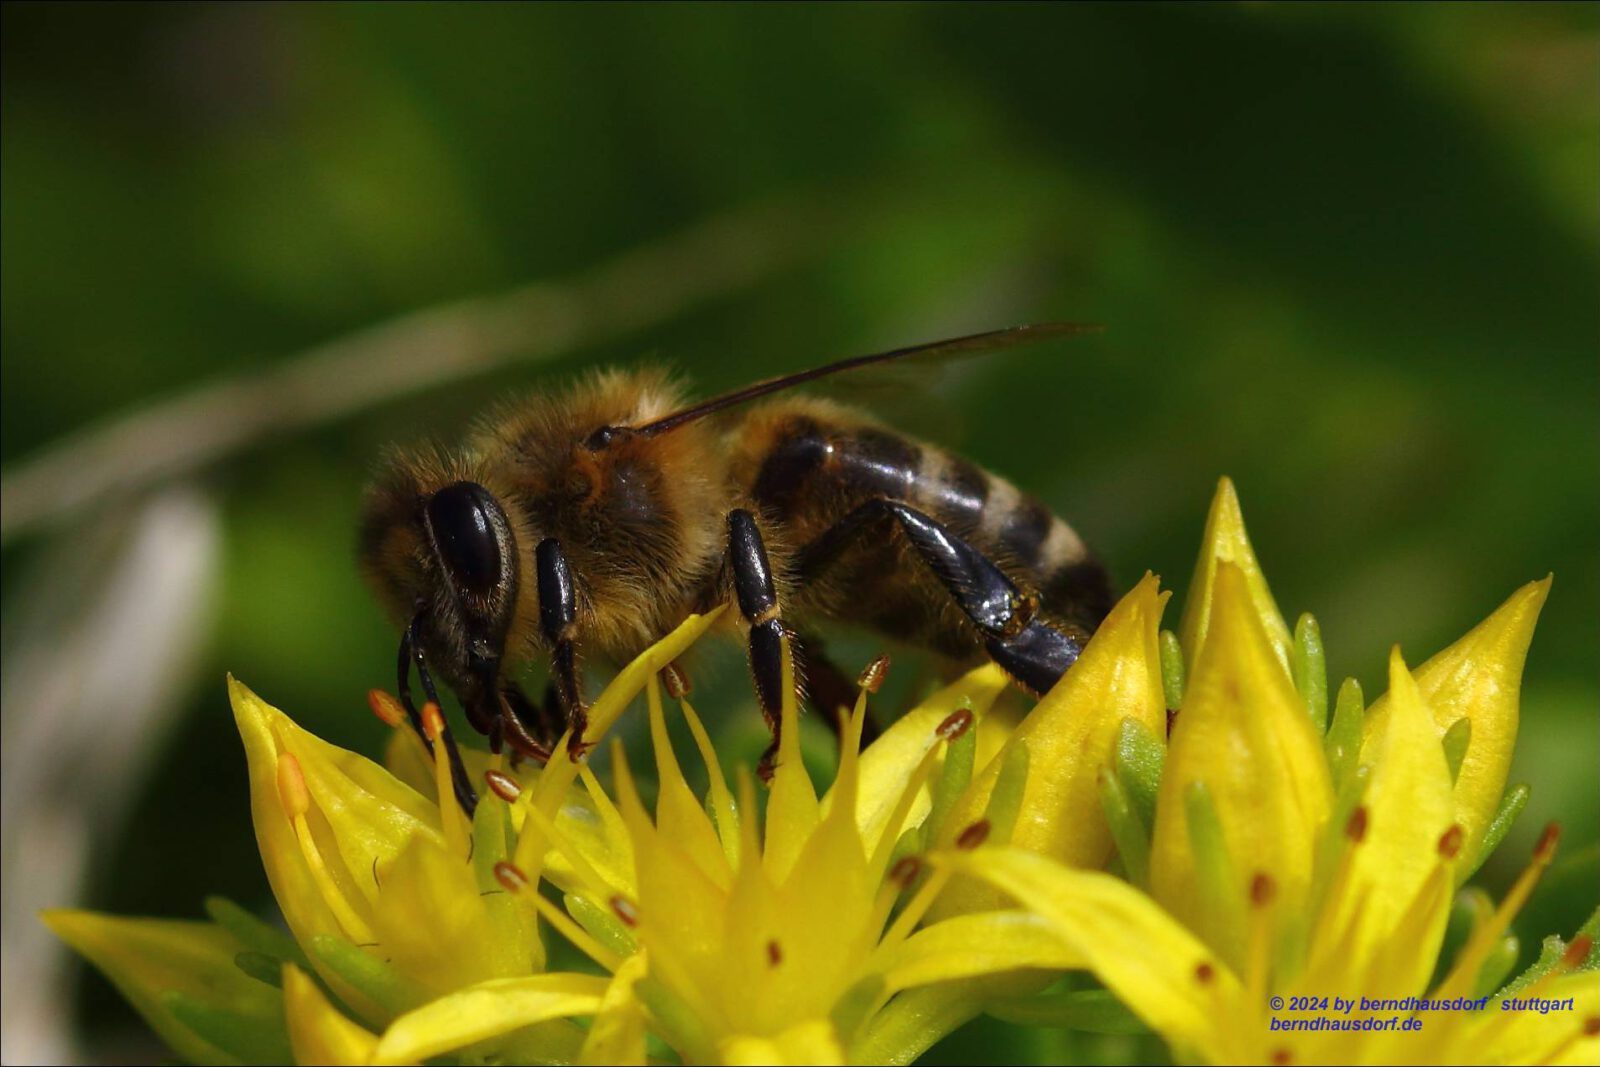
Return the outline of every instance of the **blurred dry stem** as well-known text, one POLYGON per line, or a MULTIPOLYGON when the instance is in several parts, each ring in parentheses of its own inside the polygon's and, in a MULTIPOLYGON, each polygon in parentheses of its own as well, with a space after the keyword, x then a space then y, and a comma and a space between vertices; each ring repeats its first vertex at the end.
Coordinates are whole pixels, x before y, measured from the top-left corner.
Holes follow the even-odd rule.
POLYGON ((257 375, 215 382, 71 435, 0 475, 0 542, 67 517, 91 505, 142 491, 166 479, 194 473, 263 439, 331 421, 397 398, 484 373, 512 360, 546 361, 643 331, 699 305, 752 286, 825 247, 839 215, 809 196, 791 195, 753 201, 656 242, 642 245, 567 281, 531 283, 504 293, 445 303, 400 316, 321 345, 257 375))

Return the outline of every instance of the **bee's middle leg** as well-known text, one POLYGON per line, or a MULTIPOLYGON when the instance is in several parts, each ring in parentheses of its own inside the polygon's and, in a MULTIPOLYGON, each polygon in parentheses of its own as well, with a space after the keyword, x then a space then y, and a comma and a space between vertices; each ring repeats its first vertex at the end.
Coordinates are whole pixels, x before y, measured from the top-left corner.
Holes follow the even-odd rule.
POLYGON ((757 768, 763 780, 770 780, 781 732, 781 710, 784 693, 782 650, 785 633, 771 567, 761 534, 752 514, 746 509, 735 509, 728 514, 728 558, 736 597, 742 617, 749 624, 748 645, 749 663, 759 704, 773 739, 757 768))

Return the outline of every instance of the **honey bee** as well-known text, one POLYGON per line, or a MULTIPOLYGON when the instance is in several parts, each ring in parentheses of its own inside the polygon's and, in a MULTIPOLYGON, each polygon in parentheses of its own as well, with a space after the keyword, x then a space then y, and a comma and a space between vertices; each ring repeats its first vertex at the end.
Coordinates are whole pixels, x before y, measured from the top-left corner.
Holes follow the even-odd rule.
MULTIPOLYGON (((580 650, 624 662, 666 634, 688 614, 732 602, 729 630, 746 644, 756 697, 775 739, 762 767, 775 753, 783 686, 782 645, 788 637, 802 694, 832 721, 853 700, 854 686, 826 659, 817 630, 834 621, 854 623, 959 663, 991 658, 1024 690, 1042 695, 1066 672, 1111 604, 1108 574, 1066 522, 1005 480, 952 453, 888 429, 861 411, 789 388, 866 365, 984 352, 1084 332, 1089 326, 1055 323, 1008 329, 863 356, 768 380, 687 407, 668 376, 654 371, 597 373, 564 395, 534 397, 485 422, 458 450, 427 449, 391 453, 365 496, 359 534, 359 557, 377 596, 403 629, 397 663, 401 698, 415 728, 422 732, 408 684, 413 667, 432 701, 435 673, 459 696, 471 726, 496 750, 546 760, 565 728, 574 756, 587 748, 580 650), (543 701, 531 700, 514 679, 520 668, 548 656, 550 679, 543 701)), ((470 812, 477 799, 448 734, 457 797, 470 812)))

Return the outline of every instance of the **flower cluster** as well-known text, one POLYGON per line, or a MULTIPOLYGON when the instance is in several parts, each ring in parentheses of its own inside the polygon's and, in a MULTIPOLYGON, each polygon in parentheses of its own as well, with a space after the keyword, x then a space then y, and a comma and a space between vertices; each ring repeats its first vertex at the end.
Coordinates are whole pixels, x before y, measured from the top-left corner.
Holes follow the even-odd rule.
MULTIPOLYGON (((1059 685, 1018 720, 996 709, 1008 684, 995 666, 977 668, 933 695, 860 750, 861 730, 881 669, 870 667, 841 739, 838 773, 820 793, 799 755, 797 709, 787 702, 775 776, 765 791, 740 767, 729 780, 672 664, 717 618, 694 616, 615 677, 590 711, 591 742, 643 694, 655 764, 653 806, 616 745, 609 790, 561 744, 547 767, 515 769, 468 752, 469 768, 490 790, 469 821, 455 802, 443 745, 423 746, 382 693, 373 708, 395 728, 385 766, 322 742, 234 681, 229 690, 248 758, 257 841, 289 934, 219 900, 202 924, 53 911, 45 920, 109 976, 179 1055, 196 1063, 552 1062, 905 1063, 979 1012, 1050 1025, 1155 1032, 1179 1058, 1212 1062, 1593 1062, 1600 1051, 1600 995, 1593 921, 1569 943, 1553 937, 1533 971, 1506 986, 1517 952, 1507 929, 1555 850, 1553 829, 1500 906, 1461 885, 1505 835, 1529 793, 1505 787, 1516 730, 1521 667, 1549 581, 1528 584, 1470 633, 1413 672, 1393 653, 1387 694, 1369 707, 1352 681, 1331 702, 1316 621, 1286 626, 1251 550, 1230 484, 1220 487, 1178 634, 1159 629, 1166 596, 1149 575, 1120 601, 1059 685), (1355 994, 1379 998, 1485 998, 1482 1009, 1432 1016, 1421 1031, 1273 1029, 1276 999, 1355 994), (672 745, 663 678, 710 786, 697 796, 672 745), (1545 1014, 1496 1010, 1503 996, 1572 1000, 1573 1010, 1545 1014), (559 936, 584 962, 554 968, 546 948, 559 936)), ((444 722, 430 704, 424 726, 437 739, 444 722)))

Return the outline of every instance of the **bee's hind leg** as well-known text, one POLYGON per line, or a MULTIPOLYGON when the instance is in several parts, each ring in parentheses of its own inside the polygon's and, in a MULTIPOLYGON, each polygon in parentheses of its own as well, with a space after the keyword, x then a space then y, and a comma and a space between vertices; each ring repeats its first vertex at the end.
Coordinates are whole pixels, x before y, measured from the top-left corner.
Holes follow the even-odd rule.
POLYGON ((892 520, 979 632, 988 655, 1022 687, 1037 696, 1047 692, 1077 660, 1087 635, 1069 632, 1037 619, 1038 600, 1015 585, 994 562, 963 538, 924 513, 899 501, 878 499, 859 506, 801 551, 796 564, 803 582, 828 565, 852 541, 884 522, 892 520))

